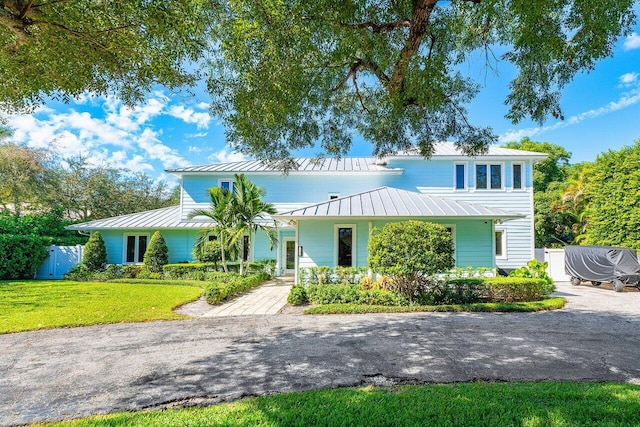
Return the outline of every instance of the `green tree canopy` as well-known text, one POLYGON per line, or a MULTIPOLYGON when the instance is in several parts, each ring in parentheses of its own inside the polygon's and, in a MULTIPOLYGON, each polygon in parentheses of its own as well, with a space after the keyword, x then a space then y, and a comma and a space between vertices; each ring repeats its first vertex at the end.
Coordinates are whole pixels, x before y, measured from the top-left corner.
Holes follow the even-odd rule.
POLYGON ((274 161, 289 160, 291 150, 314 146, 317 142, 327 154, 346 154, 356 133, 372 143, 376 155, 417 146, 421 155, 430 156, 434 141, 452 139, 468 154, 479 154, 496 138, 491 130, 470 122, 465 107, 481 87, 464 73, 471 56, 487 58, 484 68, 492 69, 500 59, 512 64, 517 69, 505 101, 508 107, 507 117, 515 123, 527 117, 541 123, 550 115, 561 118, 560 91, 579 72, 592 69, 596 61, 610 55, 614 44, 620 35, 628 33, 635 18, 633 11, 634 0, 561 0, 557 1, 487 0, 448 1, 420 0, 345 1, 341 0, 269 2, 250 0, 218 1, 215 13, 217 45, 212 57, 209 90, 213 99, 213 111, 221 117, 227 129, 229 140, 245 153, 274 161), (498 59, 494 50, 506 51, 498 59))
POLYGON ((534 191, 545 191, 551 182, 564 182, 567 178, 569 169, 571 154, 562 146, 545 142, 539 142, 533 141, 526 137, 519 142, 511 142, 504 145, 504 147, 509 148, 549 154, 546 159, 538 161, 534 166, 533 181, 534 191))
POLYGON ((625 146, 619 150, 610 150, 598 156, 592 167, 587 168, 585 176, 584 194, 587 203, 584 239, 584 244, 624 246, 640 250, 640 139, 630 146, 625 146))
POLYGON ((198 61, 208 43, 209 9, 215 4, 196 0, 137 0, 115 1, 73 0, 58 1, 36 0, 0 0, 0 109, 13 110, 40 104, 48 97, 58 97, 66 100, 86 92, 115 95, 130 104, 140 100, 154 84, 159 83, 171 88, 194 83, 196 75, 188 68, 188 61, 198 61))

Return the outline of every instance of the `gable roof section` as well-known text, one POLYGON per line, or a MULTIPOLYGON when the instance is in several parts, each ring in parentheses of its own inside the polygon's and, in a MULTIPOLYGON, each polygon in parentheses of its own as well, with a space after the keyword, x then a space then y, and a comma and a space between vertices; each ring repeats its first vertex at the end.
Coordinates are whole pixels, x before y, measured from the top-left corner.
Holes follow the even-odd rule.
POLYGON ((206 222, 200 222, 193 220, 186 222, 181 222, 181 211, 179 205, 170 207, 135 213, 81 223, 68 226, 67 229, 83 231, 107 229, 146 229, 150 228, 159 229, 163 229, 194 228, 199 229, 211 224, 206 222))
POLYGON ((498 209, 470 203, 443 198, 435 197, 424 194, 388 187, 383 187, 373 190, 323 202, 273 216, 275 218, 281 220, 323 218, 336 218, 405 217, 470 218, 496 219, 507 220, 525 217, 521 214, 508 212, 498 209))

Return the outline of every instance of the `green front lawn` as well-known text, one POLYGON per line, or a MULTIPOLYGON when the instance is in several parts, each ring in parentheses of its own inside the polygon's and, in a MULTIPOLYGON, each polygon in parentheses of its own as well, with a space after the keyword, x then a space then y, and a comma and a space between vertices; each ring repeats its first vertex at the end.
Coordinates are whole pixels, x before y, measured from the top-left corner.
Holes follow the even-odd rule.
POLYGON ((199 298, 203 291, 200 287, 142 284, 77 282, 65 281, 34 281, 12 281, 0 282, 0 334, 5 333, 70 326, 81 326, 110 323, 181 319, 186 317, 171 311, 176 307, 199 298))
POLYGON ((320 390, 259 397, 207 407, 153 412, 124 413, 95 417, 58 425, 105 426, 327 426, 524 426, 528 427, 559 426, 640 426, 640 386, 627 384, 569 383, 548 382, 544 383, 467 383, 381 388, 373 387, 320 390))

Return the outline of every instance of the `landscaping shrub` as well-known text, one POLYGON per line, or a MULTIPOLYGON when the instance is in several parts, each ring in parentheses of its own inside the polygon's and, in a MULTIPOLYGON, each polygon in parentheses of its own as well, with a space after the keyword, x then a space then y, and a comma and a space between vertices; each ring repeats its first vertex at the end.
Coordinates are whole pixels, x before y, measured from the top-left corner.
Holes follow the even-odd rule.
POLYGON ((130 264, 131 265, 126 265, 122 267, 122 278, 137 278, 140 273, 144 270, 144 266, 140 265, 130 264))
POLYGON ((288 296, 287 301, 289 304, 297 306, 302 305, 308 303, 308 299, 305 288, 301 285, 296 285, 292 287, 292 288, 288 296))
POLYGON ((122 266, 117 264, 111 264, 113 265, 108 265, 104 273, 107 280, 111 280, 121 278, 123 275, 122 266))
POLYGON ((358 304, 385 305, 407 305, 409 302, 407 298, 399 294, 384 290, 374 290, 372 289, 364 290, 358 285, 345 284, 341 285, 329 284, 331 285, 310 285, 306 287, 306 291, 309 302, 317 304, 349 304, 353 303, 358 304))
POLYGON ((47 247, 50 243, 50 239, 29 235, 22 235, 0 234, 0 280, 28 279, 32 279, 40 266, 48 256, 47 247))
POLYGON ((492 302, 508 302, 531 301, 536 301, 548 298, 551 293, 555 291, 555 286, 544 279, 538 278, 501 277, 483 279, 482 292, 482 299, 492 302))
POLYGON ((221 244, 217 241, 208 241, 202 246, 201 250, 194 248, 193 252, 194 258, 198 260, 201 263, 209 263, 213 264, 217 266, 221 259, 221 244))
POLYGON ((232 273, 230 274, 223 274, 215 281, 207 285, 205 291, 205 295, 206 299, 209 304, 216 304, 220 302, 231 298, 242 292, 244 292, 260 284, 270 277, 265 273, 260 273, 246 276, 242 276, 232 273))
MULTIPOLYGON (((213 263, 179 263, 175 264, 168 264, 163 267, 164 276, 170 279, 207 280, 214 280, 222 274, 218 266, 213 263)), ((267 261, 266 263, 256 262, 249 264, 248 274, 255 274, 266 273, 271 276, 269 272, 275 270, 272 265, 272 261, 267 261)), ((228 263, 228 268, 231 273, 237 273, 239 267, 239 263, 228 263)))
POLYGON ((356 268, 352 267, 331 267, 324 266, 320 267, 315 267, 301 268, 299 271, 300 277, 299 282, 304 285, 315 284, 358 284, 362 278, 366 277, 368 273, 368 268, 364 267, 360 267, 356 268))
POLYGON ((536 278, 544 279, 549 284, 553 283, 553 279, 549 276, 546 270, 548 266, 548 262, 540 263, 538 260, 534 259, 527 263, 527 266, 521 267, 517 269, 512 271, 509 275, 509 277, 536 278))
POLYGON ((162 273, 164 265, 168 264, 168 249, 165 241, 160 231, 156 231, 153 235, 145 252, 143 260, 145 266, 150 273, 162 273))
POLYGON ((82 263, 88 270, 92 272, 105 270, 107 262, 107 255, 105 243, 98 231, 96 231, 91 236, 85 245, 82 263))
POLYGON ((424 293, 424 288, 432 276, 446 271, 454 267, 453 255, 454 251, 451 233, 442 225, 426 222, 412 220, 387 224, 380 230, 375 232, 369 240, 368 249, 369 254, 368 261, 369 265, 375 272, 389 276, 393 291, 400 293, 412 300, 424 293))

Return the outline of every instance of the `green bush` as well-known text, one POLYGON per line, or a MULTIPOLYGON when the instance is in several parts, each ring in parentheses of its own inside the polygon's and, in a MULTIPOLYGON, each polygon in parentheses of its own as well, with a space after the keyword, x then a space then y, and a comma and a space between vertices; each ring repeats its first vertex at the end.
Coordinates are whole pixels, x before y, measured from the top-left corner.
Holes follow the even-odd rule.
POLYGON ((49 239, 31 235, 20 235, 0 234, 0 280, 28 279, 32 279, 37 271, 48 255, 47 246, 51 243, 49 239))
POLYGON ((121 265, 115 264, 111 264, 113 265, 108 265, 105 271, 105 275, 107 279, 107 280, 111 280, 116 279, 123 277, 123 269, 121 265))
POLYGON ((501 277, 483 279, 482 294, 482 299, 491 302, 507 302, 536 301, 548 298, 551 293, 555 291, 555 285, 542 278, 501 277))
POLYGON ((538 260, 534 259, 527 263, 527 266, 521 267, 517 269, 512 271, 509 275, 509 277, 536 278, 544 279, 549 284, 553 283, 553 279, 549 276, 545 269, 548 267, 548 262, 540 263, 538 260))
POLYGON ((205 298, 209 304, 217 304, 220 302, 234 297, 238 294, 246 291, 260 284, 269 278, 269 274, 262 273, 245 276, 240 276, 234 273, 229 274, 223 274, 214 282, 206 286, 205 291, 205 298))
POLYGON ((150 273, 162 273, 164 265, 168 264, 168 249, 165 241, 160 231, 156 231, 153 235, 145 252, 143 260, 145 266, 150 273))
MULTIPOLYGON (((178 263, 176 264, 168 264, 163 267, 163 272, 166 277, 170 279, 205 280, 213 280, 220 276, 220 267, 213 263, 178 263)), ((272 275, 269 272, 273 270, 272 265, 272 260, 265 263, 260 263, 254 262, 249 264, 248 274, 258 274, 266 272, 268 275, 272 275)), ((239 263, 228 263, 229 273, 237 273, 239 269, 239 263)))
POLYGON ((315 284, 358 284, 362 278, 367 276, 368 272, 368 268, 364 267, 360 267, 356 268, 352 267, 332 267, 323 266, 319 267, 314 267, 302 268, 299 270, 300 276, 299 282, 304 285, 315 284))
POLYGON ((107 262, 107 255, 105 243, 98 230, 91 235, 84 248, 84 253, 82 263, 88 270, 92 272, 105 270, 107 262))
POLYGON ((122 278, 137 278, 140 273, 144 270, 144 266, 140 265, 130 264, 122 267, 122 278))
POLYGON ((454 251, 451 233, 442 225, 426 222, 412 220, 387 224, 380 230, 375 232, 369 240, 368 249, 369 254, 368 263, 374 272, 388 276, 395 292, 401 293, 411 300, 415 299, 424 292, 424 287, 433 275, 445 272, 454 266, 453 255, 454 251))
POLYGON ((390 291, 370 289, 364 290, 358 285, 345 284, 343 285, 310 285, 306 287, 306 291, 309 301, 315 304, 349 304, 353 303, 358 304, 385 305, 405 305, 409 304, 409 300, 404 296, 390 291))
POLYGON ((207 241, 203 246, 201 250, 194 248, 193 253, 194 258, 198 260, 201 263, 211 263, 217 265, 221 260, 221 244, 217 241, 207 241))
POLYGON ((427 305, 460 304, 469 304, 481 301, 481 297, 483 286, 483 279, 479 278, 471 278, 443 280, 433 278, 426 283, 422 293, 416 299, 420 304, 427 305))
POLYGON ((290 304, 296 306, 302 305, 308 303, 308 300, 305 288, 301 285, 296 285, 292 287, 292 288, 288 296, 287 301, 290 304))
POLYGON ((74 223, 63 218, 63 209, 59 207, 55 207, 50 210, 45 212, 22 215, 17 217, 7 211, 0 212, 0 234, 25 235, 35 235, 50 238, 53 245, 66 246, 73 246, 79 244, 85 244, 87 240, 87 236, 81 236, 75 231, 65 229, 65 227, 74 223))

